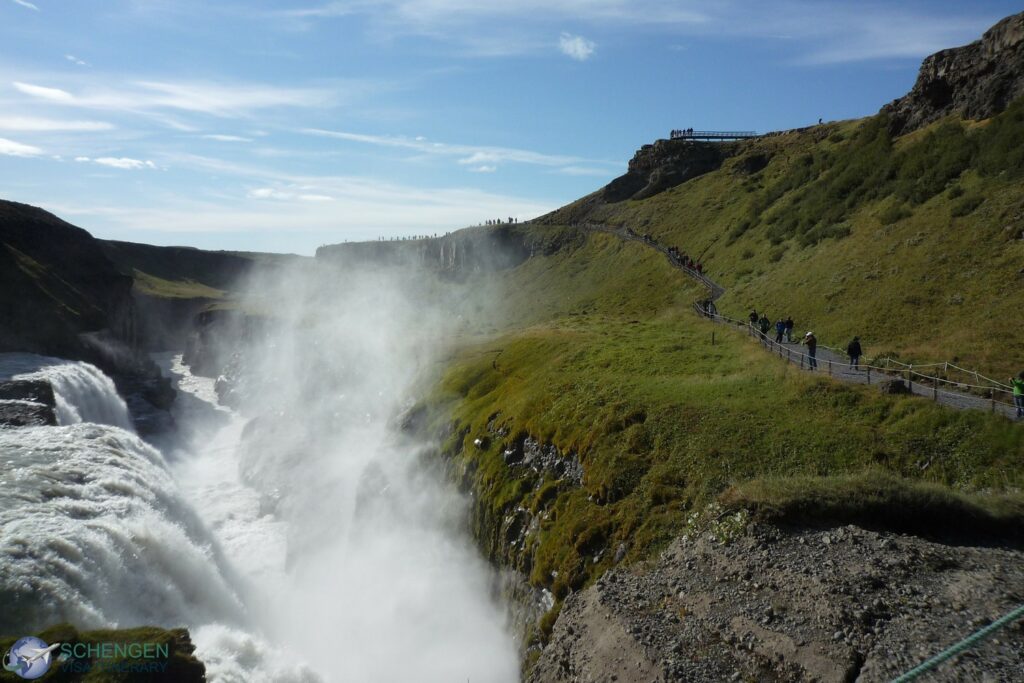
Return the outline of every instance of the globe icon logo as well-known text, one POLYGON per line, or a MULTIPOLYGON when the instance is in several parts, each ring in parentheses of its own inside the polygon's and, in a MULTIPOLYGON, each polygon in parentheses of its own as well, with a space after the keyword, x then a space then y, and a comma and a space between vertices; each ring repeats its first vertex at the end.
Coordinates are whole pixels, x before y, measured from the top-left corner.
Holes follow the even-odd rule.
POLYGON ((51 646, 39 638, 32 636, 28 636, 17 640, 4 657, 3 666, 5 670, 12 672, 24 679, 36 679, 42 676, 49 670, 52 659, 52 653, 59 646, 59 642, 51 646))

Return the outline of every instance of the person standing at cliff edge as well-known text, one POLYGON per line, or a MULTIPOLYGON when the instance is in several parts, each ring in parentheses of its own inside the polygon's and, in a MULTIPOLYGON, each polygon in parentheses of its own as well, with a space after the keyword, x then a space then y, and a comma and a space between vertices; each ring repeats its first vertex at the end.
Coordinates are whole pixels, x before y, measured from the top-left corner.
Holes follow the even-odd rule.
POLYGON ((1016 417, 1019 419, 1024 417, 1024 371, 1021 371, 1016 378, 1011 377, 1010 381, 1013 388, 1013 394, 1016 411, 1016 417))

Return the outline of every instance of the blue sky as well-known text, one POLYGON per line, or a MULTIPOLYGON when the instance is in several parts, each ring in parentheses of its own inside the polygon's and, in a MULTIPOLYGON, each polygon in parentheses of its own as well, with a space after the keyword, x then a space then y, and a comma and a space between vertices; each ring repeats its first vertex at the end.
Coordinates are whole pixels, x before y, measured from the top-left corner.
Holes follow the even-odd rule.
POLYGON ((921 58, 939 49, 971 42, 996 20, 1022 9, 1014 2, 878 2, 678 0, 236 0, 229 2, 186 0, 0 0, 0 197, 40 205, 100 237, 205 248, 311 252, 320 244, 393 235, 441 233, 494 217, 528 218, 583 196, 623 172, 635 149, 677 127, 773 130, 871 114, 912 86, 921 58))

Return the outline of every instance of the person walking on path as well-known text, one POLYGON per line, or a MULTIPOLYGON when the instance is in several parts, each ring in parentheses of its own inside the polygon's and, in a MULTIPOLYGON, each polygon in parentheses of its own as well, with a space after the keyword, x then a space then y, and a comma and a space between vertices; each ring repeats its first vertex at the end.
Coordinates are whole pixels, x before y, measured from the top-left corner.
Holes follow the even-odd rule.
POLYGON ((794 327, 794 322, 791 316, 788 316, 785 322, 785 332, 786 342, 792 343, 792 335, 794 327))
POLYGON ((807 346, 808 352, 808 365, 809 369, 813 370, 817 369, 816 352, 817 340, 812 331, 808 331, 801 343, 807 346))
POLYGON ((859 360, 863 353, 859 339, 856 335, 847 347, 847 354, 850 358, 850 362, 853 369, 858 369, 859 364, 859 360))
POLYGON ((1019 419, 1024 417, 1024 371, 1021 371, 1016 378, 1011 377, 1010 381, 1013 388, 1013 394, 1016 411, 1016 417, 1019 419))
POLYGON ((752 329, 756 327, 758 322, 759 317, 756 309, 752 309, 749 315, 750 326, 752 329))
POLYGON ((775 342, 781 344, 783 341, 783 336, 785 332, 785 324, 784 320, 780 318, 780 319, 776 321, 775 326, 776 335, 775 342))
POLYGON ((767 336, 769 330, 771 326, 771 322, 766 314, 762 313, 760 320, 758 322, 760 331, 763 336, 767 336))

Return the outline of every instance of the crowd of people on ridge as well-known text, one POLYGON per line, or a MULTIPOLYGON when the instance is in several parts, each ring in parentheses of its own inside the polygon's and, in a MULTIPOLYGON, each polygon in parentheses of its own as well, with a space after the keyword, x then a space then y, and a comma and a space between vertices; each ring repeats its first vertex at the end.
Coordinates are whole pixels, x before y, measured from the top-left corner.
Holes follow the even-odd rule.
POLYGON ((488 220, 480 225, 497 225, 507 223, 509 224, 518 223, 518 218, 508 217, 507 221, 502 219, 492 219, 488 220))
POLYGON ((689 128, 687 129, 674 129, 670 131, 670 139, 675 139, 679 138, 692 137, 694 133, 694 128, 689 128))

